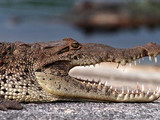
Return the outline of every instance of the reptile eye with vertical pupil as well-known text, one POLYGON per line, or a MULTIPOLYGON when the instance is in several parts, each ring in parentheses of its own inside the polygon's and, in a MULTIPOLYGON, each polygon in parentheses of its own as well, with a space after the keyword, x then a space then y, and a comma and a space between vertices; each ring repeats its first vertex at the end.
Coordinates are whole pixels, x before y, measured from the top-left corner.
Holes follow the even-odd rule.
POLYGON ((78 43, 73 43, 70 45, 74 48, 79 48, 80 44, 78 43))

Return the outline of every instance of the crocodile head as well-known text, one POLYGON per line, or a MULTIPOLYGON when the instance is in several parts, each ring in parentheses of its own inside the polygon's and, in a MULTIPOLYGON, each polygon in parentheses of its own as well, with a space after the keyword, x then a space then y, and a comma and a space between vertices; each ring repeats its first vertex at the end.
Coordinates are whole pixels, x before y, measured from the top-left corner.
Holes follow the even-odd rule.
POLYGON ((41 87, 47 92, 60 97, 68 99, 83 100, 105 101, 122 102, 148 102, 156 100, 160 97, 160 93, 159 89, 152 92, 145 91, 142 85, 142 89, 128 90, 119 89, 107 84, 107 82, 103 83, 100 81, 89 81, 82 79, 75 78, 69 75, 69 71, 76 66, 82 66, 93 65, 102 62, 114 62, 118 64, 124 65, 131 62, 146 56, 155 57, 155 61, 157 55, 160 54, 160 46, 154 43, 150 43, 144 46, 138 46, 134 48, 130 49, 119 49, 108 46, 107 45, 90 43, 81 44, 71 38, 67 38, 60 41, 36 43, 31 45, 31 49, 30 51, 32 57, 34 61, 34 69, 37 80, 41 87))

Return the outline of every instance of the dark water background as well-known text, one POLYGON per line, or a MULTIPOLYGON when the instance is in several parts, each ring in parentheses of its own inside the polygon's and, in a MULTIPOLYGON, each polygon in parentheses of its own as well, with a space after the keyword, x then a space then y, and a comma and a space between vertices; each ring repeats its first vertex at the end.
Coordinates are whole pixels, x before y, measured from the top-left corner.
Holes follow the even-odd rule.
MULTIPOLYGON (((80 42, 90 42, 107 44, 115 47, 124 48, 134 47, 136 45, 141 45, 145 44, 149 42, 155 42, 160 44, 160 28, 158 28, 151 30, 144 28, 146 27, 141 27, 140 29, 136 30, 122 30, 115 33, 101 32, 95 32, 92 34, 86 34, 81 30, 72 25, 71 22, 65 22, 65 17, 63 16, 67 16, 70 12, 71 11, 73 6, 77 1, 73 0, 48 0, 44 1, 40 0, 0 0, 0 41, 10 41, 8 42, 21 41, 31 43, 39 41, 44 41, 59 40, 66 37, 71 37, 79 41, 80 42)), ((160 62, 160 57, 159 60, 160 62)))

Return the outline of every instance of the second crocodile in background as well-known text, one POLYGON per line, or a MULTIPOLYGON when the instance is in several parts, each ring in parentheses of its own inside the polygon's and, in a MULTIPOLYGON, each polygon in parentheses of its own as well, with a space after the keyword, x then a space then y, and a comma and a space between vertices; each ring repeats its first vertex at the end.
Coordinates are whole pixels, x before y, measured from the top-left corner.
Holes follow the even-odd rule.
POLYGON ((151 102, 158 99, 160 96, 160 89, 158 88, 153 91, 145 91, 143 84, 141 88, 137 88, 128 90, 119 89, 107 84, 107 81, 104 83, 100 81, 89 81, 73 77, 68 74, 71 69, 76 66, 83 66, 92 65, 103 62, 114 62, 123 65, 147 56, 154 57, 157 63, 157 58, 156 56, 160 54, 160 45, 153 43, 149 43, 144 46, 138 46, 134 48, 128 49, 124 49, 114 48, 103 44, 87 43, 81 44, 71 38, 66 38, 59 41, 41 42, 30 44, 20 42, 10 43, 4 42, 0 43, 0 109, 5 110, 10 108, 15 109, 23 109, 19 102, 42 102, 65 101, 85 101, 100 101, 123 102, 151 102))

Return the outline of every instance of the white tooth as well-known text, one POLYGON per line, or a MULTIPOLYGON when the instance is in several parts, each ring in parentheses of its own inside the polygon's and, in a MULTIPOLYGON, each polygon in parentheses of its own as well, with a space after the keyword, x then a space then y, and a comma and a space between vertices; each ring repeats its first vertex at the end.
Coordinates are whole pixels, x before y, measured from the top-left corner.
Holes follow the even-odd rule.
POLYGON ((136 67, 137 62, 135 60, 134 63, 136 67))
POLYGON ((141 90, 143 93, 144 91, 144 85, 142 83, 141 90))
POLYGON ((137 95, 139 92, 137 89, 136 91, 137 95))
POLYGON ((130 91, 128 87, 127 90, 128 94, 130 91))
POLYGON ((124 94, 124 88, 122 86, 122 94, 124 94))
POLYGON ((158 61, 156 56, 155 59, 155 63, 159 62, 158 61))
POLYGON ((107 86, 107 80, 105 83, 105 86, 107 86))
POLYGON ((117 91, 116 87, 115 89, 115 93, 117 91))
POLYGON ((156 90, 157 92, 159 89, 159 87, 157 87, 156 90))
POLYGON ((126 67, 126 65, 123 66, 123 71, 125 71, 126 67))
POLYGON ((117 70, 119 67, 119 63, 117 63, 117 70))
POLYGON ((160 89, 159 87, 157 93, 160 93, 160 89))
POLYGON ((158 87, 157 86, 156 92, 159 93, 160 92, 160 88, 158 87))
POLYGON ((141 63, 141 60, 139 58, 139 63, 141 63))
POLYGON ((92 84, 95 86, 96 84, 97 83, 92 84))
POLYGON ((149 61, 152 61, 152 57, 150 55, 149 57, 149 61))
POLYGON ((112 89, 112 86, 110 86, 110 89, 112 89))
POLYGON ((156 91, 154 91, 153 94, 156 94, 156 91))
POLYGON ((134 91, 132 89, 132 94, 134 94, 134 91))
POLYGON ((87 83, 90 84, 90 82, 87 83))
POLYGON ((100 85, 103 83, 99 82, 99 86, 100 85))
POLYGON ((150 87, 147 92, 147 95, 149 95, 150 91, 150 87))

